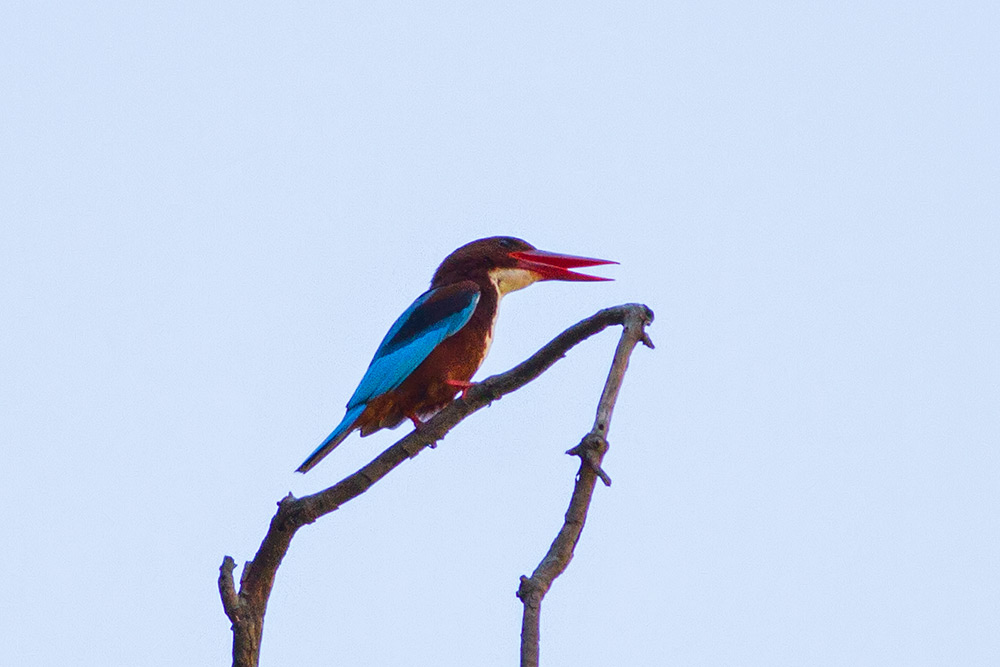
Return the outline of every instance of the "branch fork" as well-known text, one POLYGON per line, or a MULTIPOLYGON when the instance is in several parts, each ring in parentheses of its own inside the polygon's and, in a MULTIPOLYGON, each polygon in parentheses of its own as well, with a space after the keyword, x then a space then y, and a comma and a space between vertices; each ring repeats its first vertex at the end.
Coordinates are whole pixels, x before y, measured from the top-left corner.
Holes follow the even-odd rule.
POLYGON ((602 462, 608 450, 607 436, 614 407, 627 369, 630 356, 636 345, 640 342, 652 349, 653 345, 644 328, 652 322, 653 314, 648 308, 640 307, 629 312, 623 323, 623 330, 597 409, 593 428, 567 454, 579 456, 581 463, 563 525, 543 558, 530 577, 521 576, 517 595, 523 604, 520 662, 521 667, 538 667, 540 650, 540 614, 542 601, 554 581, 568 566, 583 530, 596 482, 598 478, 608 487, 611 483, 610 477, 603 471, 602 462))
POLYGON ((505 373, 493 376, 471 386, 463 396, 453 401, 421 426, 395 443, 358 471, 326 489, 300 498, 288 495, 278 502, 278 508, 253 559, 243 566, 238 593, 234 584, 235 560, 227 555, 220 566, 218 586, 224 610, 233 627, 233 667, 257 667, 267 604, 277 571, 297 530, 332 512, 367 490, 403 462, 416 456, 425 448, 435 446, 451 429, 468 416, 535 379, 565 355, 572 347, 609 326, 622 325, 624 329, 599 404, 594 429, 569 453, 581 457, 581 465, 565 524, 546 556, 531 577, 522 577, 518 593, 525 605, 525 620, 522 626, 522 665, 537 665, 538 645, 538 617, 541 601, 553 581, 567 566, 583 526, 596 478, 610 486, 610 479, 600 466, 607 449, 607 428, 631 351, 638 341, 652 347, 644 328, 653 321, 653 311, 641 304, 627 304, 605 309, 565 330, 528 359, 505 373), (528 609, 533 610, 533 627, 528 624, 528 609))

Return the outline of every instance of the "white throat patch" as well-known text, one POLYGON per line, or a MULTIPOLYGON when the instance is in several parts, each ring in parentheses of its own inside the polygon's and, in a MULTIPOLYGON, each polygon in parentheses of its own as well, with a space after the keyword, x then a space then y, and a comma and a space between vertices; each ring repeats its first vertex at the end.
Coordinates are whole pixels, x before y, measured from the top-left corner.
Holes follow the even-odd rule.
POLYGON ((501 297, 506 294, 526 287, 542 279, 542 276, 537 273, 525 269, 515 268, 496 268, 489 271, 489 276, 491 280, 496 286, 501 297))

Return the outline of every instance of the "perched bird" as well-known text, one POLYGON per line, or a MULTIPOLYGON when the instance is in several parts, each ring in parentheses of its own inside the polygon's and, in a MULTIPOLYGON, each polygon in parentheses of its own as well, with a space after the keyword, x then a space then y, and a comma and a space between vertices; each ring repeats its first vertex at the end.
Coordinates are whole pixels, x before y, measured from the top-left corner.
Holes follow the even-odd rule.
POLYGON ((500 300, 506 294, 543 280, 588 281, 611 280, 573 272, 571 268, 617 263, 612 261, 573 256, 543 251, 518 238, 500 236, 477 240, 460 247, 445 258, 434 274, 429 290, 418 297, 396 321, 383 339, 359 385, 347 404, 347 411, 342 421, 296 471, 304 473, 310 470, 357 428, 363 437, 384 428, 394 428, 408 418, 419 428, 422 422, 452 401, 456 393, 472 386, 470 380, 484 360, 491 345, 500 300))

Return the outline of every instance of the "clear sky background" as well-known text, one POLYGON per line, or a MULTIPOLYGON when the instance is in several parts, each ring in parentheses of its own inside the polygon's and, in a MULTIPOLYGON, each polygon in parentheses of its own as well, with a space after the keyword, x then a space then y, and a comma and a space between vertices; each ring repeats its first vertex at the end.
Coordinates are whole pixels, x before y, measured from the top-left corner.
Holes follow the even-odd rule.
MULTIPOLYGON (((654 351, 637 348, 615 416, 606 467, 615 485, 598 489, 576 559, 544 600, 541 653, 545 665, 1000 665, 1000 490, 1000 6, 995 2, 699 2, 647 3, 64 3, 6 3, 0 23, 0 500, 4 509, 0 588, 0 663, 7 665, 227 665, 232 637, 215 588, 221 557, 251 558, 280 497, 328 487, 406 433, 405 429, 349 440, 306 477, 291 472, 337 422, 382 335, 452 249, 477 237, 511 233, 549 250, 617 259, 613 283, 538 285, 504 300, 494 348, 479 377, 509 369, 561 330, 604 306, 639 300, 655 309, 654 351)), ((562 520, 577 462, 562 454, 588 430, 618 332, 586 342, 534 384, 477 414, 361 498, 299 533, 279 574, 264 628, 263 665, 516 665, 520 616, 517 582, 537 564, 562 520)))

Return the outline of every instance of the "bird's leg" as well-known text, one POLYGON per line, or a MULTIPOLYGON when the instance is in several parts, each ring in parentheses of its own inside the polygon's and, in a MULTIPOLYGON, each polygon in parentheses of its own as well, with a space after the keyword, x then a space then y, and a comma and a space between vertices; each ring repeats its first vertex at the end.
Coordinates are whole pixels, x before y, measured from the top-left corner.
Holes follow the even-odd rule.
POLYGON ((476 384, 471 382, 451 379, 448 379, 443 382, 447 385, 462 389, 461 398, 465 399, 469 389, 476 384))
MULTIPOLYGON (((425 424, 415 413, 411 411, 406 413, 406 417, 410 419, 414 426, 416 432, 421 432, 425 424)), ((427 445, 432 449, 436 448, 436 442, 432 442, 427 445)))
POLYGON ((424 422, 422 422, 416 414, 412 412, 406 413, 406 417, 410 419, 414 426, 415 430, 419 430, 424 426, 424 422))

